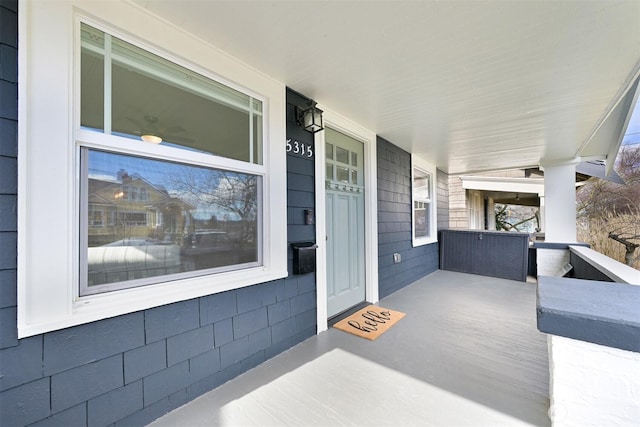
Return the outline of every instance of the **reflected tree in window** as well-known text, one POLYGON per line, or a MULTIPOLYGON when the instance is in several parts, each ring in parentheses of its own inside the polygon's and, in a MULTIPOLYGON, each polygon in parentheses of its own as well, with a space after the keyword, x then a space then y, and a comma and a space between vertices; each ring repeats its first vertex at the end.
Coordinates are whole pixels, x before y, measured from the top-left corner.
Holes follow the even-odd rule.
POLYGON ((250 174, 93 150, 82 150, 86 165, 85 184, 87 189, 85 226, 87 231, 87 287, 135 281, 141 284, 156 282, 155 277, 176 274, 190 276, 201 270, 227 271, 260 264, 261 259, 258 235, 260 220, 259 195, 260 177, 250 174))
POLYGON ((202 228, 221 226, 229 234, 234 236, 236 243, 240 246, 255 246, 258 218, 258 176, 212 169, 197 168, 191 168, 183 173, 170 175, 170 181, 172 189, 186 199, 192 201, 199 208, 199 212, 195 213, 195 227, 201 224, 202 228))

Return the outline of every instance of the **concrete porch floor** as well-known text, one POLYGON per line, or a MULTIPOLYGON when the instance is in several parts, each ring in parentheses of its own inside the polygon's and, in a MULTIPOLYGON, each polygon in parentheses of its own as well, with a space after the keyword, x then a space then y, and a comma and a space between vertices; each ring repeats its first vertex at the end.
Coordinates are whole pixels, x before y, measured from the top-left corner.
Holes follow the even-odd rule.
POLYGON ((155 421, 151 426, 328 426, 347 425, 444 426, 551 425, 547 415, 549 378, 546 336, 536 330, 535 284, 443 271, 438 271, 380 301, 379 305, 406 313, 406 317, 375 341, 369 341, 332 328, 306 341, 155 421))

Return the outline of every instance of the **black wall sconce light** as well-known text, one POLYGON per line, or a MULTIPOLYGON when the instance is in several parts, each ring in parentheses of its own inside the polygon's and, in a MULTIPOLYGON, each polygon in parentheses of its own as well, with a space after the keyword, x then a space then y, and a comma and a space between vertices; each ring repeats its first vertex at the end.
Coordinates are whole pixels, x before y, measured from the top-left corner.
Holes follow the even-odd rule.
POLYGON ((324 112, 315 106, 318 105, 314 102, 312 102, 305 108, 296 106, 296 120, 297 124, 303 126, 305 130, 314 133, 318 132, 324 129, 322 114, 324 112))

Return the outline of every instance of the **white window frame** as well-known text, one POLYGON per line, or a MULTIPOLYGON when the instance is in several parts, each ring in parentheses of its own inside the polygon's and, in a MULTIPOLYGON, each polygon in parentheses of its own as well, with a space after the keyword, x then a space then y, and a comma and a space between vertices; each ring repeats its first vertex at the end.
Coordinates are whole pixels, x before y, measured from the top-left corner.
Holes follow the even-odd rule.
POLYGON ((436 180, 437 178, 435 166, 417 156, 412 155, 411 170, 411 184, 412 192, 411 201, 412 233, 412 243, 413 247, 420 246, 437 242, 437 211, 436 202, 437 198, 436 191, 436 180), (414 180, 414 172, 416 168, 430 175, 430 190, 431 199, 429 202, 429 217, 430 221, 429 228, 429 236, 423 237, 416 237, 415 232, 415 214, 414 205, 416 201, 422 201, 422 199, 417 199, 413 186, 414 180))
MULTIPOLYGON (((285 86, 176 27, 170 26, 131 3, 123 1, 91 2, 78 0, 66 2, 22 2, 19 11, 19 64, 18 255, 18 334, 21 338, 167 304, 286 277, 287 265, 285 114, 285 86), (263 262, 261 266, 88 296, 79 298, 80 210, 79 184, 80 178, 78 139, 82 145, 97 148, 111 147, 133 155, 147 155, 168 160, 179 160, 166 147, 143 143, 131 150, 130 140, 79 129, 79 24, 81 19, 116 36, 233 88, 257 97, 263 101, 264 127, 264 156, 261 166, 220 158, 218 166, 263 175, 263 262)), ((210 159, 194 155, 193 163, 211 167, 210 159)))

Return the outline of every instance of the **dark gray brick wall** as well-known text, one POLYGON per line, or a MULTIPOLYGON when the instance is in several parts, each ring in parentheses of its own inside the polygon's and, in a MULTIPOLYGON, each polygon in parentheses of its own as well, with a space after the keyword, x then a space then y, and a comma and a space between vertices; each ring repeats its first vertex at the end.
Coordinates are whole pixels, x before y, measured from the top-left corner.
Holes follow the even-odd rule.
MULTIPOLYGON (((316 333, 315 274, 296 276, 147 310, 23 339, 17 340, 16 316, 17 177, 17 1, 0 0, 0 426, 137 426, 144 425, 244 372, 316 333)), ((287 160, 288 174, 288 241, 314 240, 315 226, 304 224, 304 209, 314 209, 314 161, 290 155, 287 160)), ((287 133, 300 141, 313 143, 312 135, 297 126, 292 116, 294 104, 303 105, 307 100, 295 93, 288 92, 287 133)), ((289 247, 288 255, 290 272, 293 254, 289 247)))
POLYGON ((438 247, 437 243, 412 248, 411 199, 411 155, 378 136, 377 142, 378 204, 378 263, 379 297, 383 298, 420 278, 438 269, 438 247), (396 252, 401 254, 402 262, 393 264, 393 256, 396 252))

